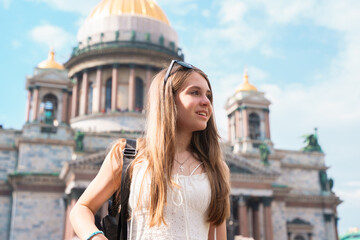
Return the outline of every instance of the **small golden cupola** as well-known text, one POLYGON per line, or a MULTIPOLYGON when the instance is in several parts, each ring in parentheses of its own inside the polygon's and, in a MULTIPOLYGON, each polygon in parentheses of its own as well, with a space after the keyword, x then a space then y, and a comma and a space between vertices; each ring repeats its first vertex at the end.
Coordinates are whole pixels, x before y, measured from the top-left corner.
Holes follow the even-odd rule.
POLYGON ((244 72, 243 82, 236 90, 236 92, 247 91, 258 91, 256 87, 253 85, 249 83, 247 70, 246 66, 244 72))
POLYGON ((61 64, 55 61, 55 56, 54 58, 55 53, 53 49, 51 49, 48 56, 48 59, 45 60, 39 63, 37 67, 43 69, 53 69, 64 70, 64 66, 61 64))

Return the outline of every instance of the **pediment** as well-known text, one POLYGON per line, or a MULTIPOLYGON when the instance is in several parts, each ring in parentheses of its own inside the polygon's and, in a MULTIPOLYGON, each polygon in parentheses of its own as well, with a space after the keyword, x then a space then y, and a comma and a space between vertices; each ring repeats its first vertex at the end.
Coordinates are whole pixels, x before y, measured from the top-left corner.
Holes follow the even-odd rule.
POLYGON ((54 70, 50 70, 50 71, 43 72, 35 76, 34 77, 33 79, 37 81, 55 82, 70 82, 70 81, 64 72, 59 72, 54 70))
POLYGON ((107 152, 106 150, 95 153, 88 154, 77 158, 76 160, 69 163, 70 168, 71 167, 80 168, 85 168, 87 169, 92 168, 97 169, 95 168, 100 168, 107 154, 107 152))
POLYGON ((270 168, 266 166, 260 166, 253 163, 252 159, 247 159, 231 152, 231 151, 227 150, 223 150, 224 152, 224 158, 229 167, 231 174, 249 175, 265 177, 269 177, 271 178, 276 177, 280 175, 280 173, 271 168, 270 168))

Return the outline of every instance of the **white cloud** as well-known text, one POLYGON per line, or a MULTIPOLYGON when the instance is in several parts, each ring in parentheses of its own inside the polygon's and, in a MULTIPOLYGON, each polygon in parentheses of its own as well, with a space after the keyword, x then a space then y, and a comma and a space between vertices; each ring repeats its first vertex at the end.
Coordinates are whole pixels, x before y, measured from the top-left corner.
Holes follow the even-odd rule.
POLYGON ((11 46, 15 49, 19 49, 17 48, 21 47, 22 44, 21 43, 19 40, 14 40, 11 42, 11 46))
POLYGON ((52 47, 57 51, 68 50, 68 47, 74 45, 75 39, 75 37, 71 34, 67 32, 63 29, 57 26, 52 25, 48 24, 43 24, 32 29, 29 33, 31 37, 35 42, 46 45, 50 48, 52 47))
POLYGON ((206 18, 210 17, 210 11, 206 9, 205 9, 203 10, 202 11, 202 15, 206 18))
POLYGON ((99 2, 99 0, 75 0, 77 1, 71 0, 28 0, 26 1, 38 2, 42 2, 46 3, 52 7, 63 11, 74 12, 80 13, 82 15, 87 16, 91 11, 99 2))
POLYGON ((4 9, 9 9, 11 1, 12 0, 1 0, 2 4, 4 9))

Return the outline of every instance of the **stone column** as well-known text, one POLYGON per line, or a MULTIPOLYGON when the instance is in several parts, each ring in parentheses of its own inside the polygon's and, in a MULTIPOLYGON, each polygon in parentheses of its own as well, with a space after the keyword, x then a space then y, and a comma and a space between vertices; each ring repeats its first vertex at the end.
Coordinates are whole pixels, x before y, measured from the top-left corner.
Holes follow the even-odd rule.
POLYGON ((293 233, 289 232, 287 233, 288 239, 289 240, 291 240, 292 234, 293 233))
POLYGON ((71 117, 77 117, 79 114, 79 99, 78 101, 79 95, 79 78, 77 77, 75 77, 75 82, 73 86, 73 91, 72 102, 71 106, 72 105, 71 117))
POLYGON ((238 202, 238 207, 239 225, 239 234, 243 236, 244 237, 249 237, 248 221, 247 212, 246 199, 244 196, 240 195, 238 202))
MULTIPOLYGON (((308 240, 312 240, 312 233, 308 233, 308 240)), ((338 240, 338 236, 336 236, 336 239, 338 240)))
POLYGON ((252 206, 252 218, 253 234, 253 238, 256 239, 260 239, 260 229, 259 212, 259 203, 255 202, 252 206))
POLYGON ((236 110, 235 113, 235 133, 236 131, 235 137, 238 138, 243 137, 241 136, 242 132, 241 129, 242 127, 240 123, 240 114, 239 110, 236 110))
POLYGON ((129 111, 133 111, 135 108, 135 65, 131 64, 130 67, 129 85, 129 100, 128 107, 129 111))
POLYGON ((79 84, 78 77, 75 77, 72 93, 72 110, 71 117, 74 118, 78 115, 78 86, 79 84))
POLYGON ((271 204, 272 199, 269 197, 265 197, 263 198, 264 210, 265 230, 265 239, 268 240, 273 240, 273 236, 272 221, 271 204))
POLYGON ((96 78, 97 96, 97 97, 96 101, 94 101, 96 105, 96 111, 94 112, 101 112, 102 108, 101 109, 102 92, 102 67, 100 66, 97 67, 96 78))
POLYGON ((111 102, 111 111, 116 111, 117 109, 117 90, 118 86, 117 84, 118 74, 118 70, 119 66, 118 64, 114 64, 113 66, 112 73, 112 85, 111 102))
POLYGON ((33 119, 31 120, 36 121, 40 119, 38 119, 39 109, 39 88, 40 88, 39 86, 35 86, 34 90, 33 107, 33 113, 32 117, 33 119))
POLYGON ((82 83, 82 99, 83 99, 82 103, 83 105, 81 109, 82 109, 81 114, 86 115, 88 112, 88 90, 89 90, 88 71, 86 68, 83 72, 82 83))
MULTIPOLYGON (((145 92, 147 97, 148 96, 148 92, 151 84, 152 79, 151 78, 151 73, 152 69, 151 66, 147 66, 146 69, 145 82, 146 80, 146 87, 145 92)), ((147 99, 146 97, 145 99, 147 99)))
POLYGON ((340 218, 336 217, 335 217, 334 221, 335 219, 334 223, 336 240, 339 240, 338 229, 338 221, 339 219, 340 218))
POLYGON ((26 122, 29 122, 30 118, 31 104, 32 93, 32 89, 30 87, 28 90, 27 104, 26 111, 26 122))
POLYGON ((247 111, 244 107, 242 110, 242 113, 243 124, 244 134, 244 138, 247 139, 249 138, 249 128, 248 124, 249 126, 247 111))
POLYGON ((71 116, 72 112, 72 93, 70 90, 68 93, 68 108, 67 119, 66 121, 69 125, 70 123, 71 116))
POLYGON ((62 100, 62 105, 61 122, 63 123, 67 123, 68 104, 68 94, 67 89, 63 89, 62 100))
POLYGON ((335 228, 334 230, 335 225, 332 220, 333 220, 333 214, 324 213, 326 214, 324 214, 325 226, 325 231, 327 235, 327 239, 334 239, 337 238, 333 235, 335 235, 335 228))
POLYGON ((231 140, 232 135, 231 130, 232 130, 231 125, 231 118, 232 118, 230 114, 228 117, 228 140, 231 144, 232 142, 232 138, 231 140))
POLYGON ((264 109, 265 123, 265 129, 266 127, 265 131, 266 135, 265 137, 268 139, 270 139, 271 135, 270 137, 270 131, 269 116, 269 111, 268 109, 264 109))

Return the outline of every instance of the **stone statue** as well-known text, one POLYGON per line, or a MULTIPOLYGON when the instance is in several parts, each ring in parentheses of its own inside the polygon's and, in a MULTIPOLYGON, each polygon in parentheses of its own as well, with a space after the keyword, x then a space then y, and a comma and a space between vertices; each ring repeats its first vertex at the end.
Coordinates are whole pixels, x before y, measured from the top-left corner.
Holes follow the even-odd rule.
POLYGON ((319 171, 319 177, 321 189, 323 191, 328 191, 328 180, 326 171, 319 171))
POLYGON ((331 178, 329 178, 328 181, 329 186, 331 193, 334 185, 334 180, 331 178))
POLYGON ((259 146, 260 156, 261 160, 265 166, 268 166, 269 165, 268 156, 270 153, 269 147, 268 147, 266 143, 261 143, 259 146))
POLYGON ((304 135, 303 137, 305 138, 304 142, 307 144, 302 150, 305 152, 323 152, 320 145, 319 146, 317 132, 317 128, 315 128, 315 133, 313 134, 304 135))
POLYGON ((83 152, 84 150, 84 146, 83 142, 85 134, 83 132, 79 131, 78 130, 75 134, 74 141, 75 139, 76 144, 75 151, 78 152, 83 152))

